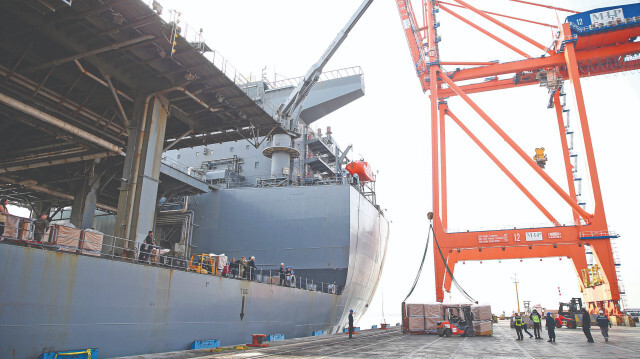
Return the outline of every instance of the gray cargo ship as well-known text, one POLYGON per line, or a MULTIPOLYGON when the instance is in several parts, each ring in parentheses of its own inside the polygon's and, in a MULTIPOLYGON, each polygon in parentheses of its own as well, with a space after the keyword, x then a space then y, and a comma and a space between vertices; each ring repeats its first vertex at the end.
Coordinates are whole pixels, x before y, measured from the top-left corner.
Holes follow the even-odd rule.
POLYGON ((302 78, 277 81, 246 81, 225 61, 205 45, 199 32, 193 40, 180 33, 177 19, 161 20, 162 6, 154 2, 151 8, 138 0, 71 2, 46 1, 2 2, 0 16, 18 35, 14 41, 1 44, 0 73, 6 79, 0 87, 0 118, 13 137, 25 136, 0 156, 0 197, 8 196, 12 204, 30 208, 33 215, 44 211, 56 220, 42 239, 36 239, 31 220, 7 215, 0 251, 0 358, 33 358, 43 353, 98 348, 101 358, 189 349, 194 341, 216 339, 223 345, 249 343, 252 334, 282 334, 288 338, 341 331, 350 308, 355 310, 356 320, 365 313, 377 287, 384 263, 390 226, 376 201, 373 173, 346 172, 350 146, 341 150, 329 129, 323 134, 310 126, 317 120, 364 95, 362 72, 354 68, 322 73, 323 67, 371 1, 364 2, 318 63, 302 78), (220 274, 219 262, 210 267, 196 265, 193 258, 216 253, 230 259, 255 255, 257 268, 250 278, 242 279, 220 274), (149 260, 140 260, 139 247, 149 228, 156 233, 156 250, 149 260), (294 268, 296 280, 284 286, 274 277, 281 262, 294 268), (97 49, 86 48, 85 34, 101 44, 97 49), (78 228, 61 226, 68 221, 78 228))

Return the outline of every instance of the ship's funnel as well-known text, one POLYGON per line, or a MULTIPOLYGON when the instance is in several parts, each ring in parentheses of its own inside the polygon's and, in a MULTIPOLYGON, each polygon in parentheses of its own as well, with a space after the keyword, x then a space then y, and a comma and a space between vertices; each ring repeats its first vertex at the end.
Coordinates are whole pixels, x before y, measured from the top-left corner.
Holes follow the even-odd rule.
POLYGON ((286 134, 277 134, 273 136, 272 145, 263 150, 263 155, 264 155, 272 160, 271 165, 271 175, 277 178, 287 176, 289 175, 290 159, 299 157, 300 152, 291 146, 291 137, 286 134))

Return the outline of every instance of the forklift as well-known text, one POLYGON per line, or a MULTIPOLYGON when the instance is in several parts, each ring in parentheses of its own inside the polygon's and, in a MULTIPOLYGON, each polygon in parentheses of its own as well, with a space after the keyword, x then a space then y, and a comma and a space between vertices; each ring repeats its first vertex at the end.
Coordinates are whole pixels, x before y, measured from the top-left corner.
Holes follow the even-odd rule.
POLYGON ((210 255, 202 253, 203 254, 196 254, 192 255, 189 262, 189 266, 188 270, 203 274, 209 274, 216 275, 215 259, 210 257, 210 255))
POLYGON ((555 322, 556 328, 561 328, 563 325, 571 329, 576 329, 577 327, 576 315, 578 315, 582 312, 583 308, 582 298, 572 298, 569 303, 564 303, 560 302, 558 312, 555 317, 555 322))
POLYGON ((446 304, 444 308, 443 320, 437 322, 438 335, 441 337, 445 336, 449 337, 453 335, 459 335, 469 337, 474 336, 473 321, 473 314, 471 311, 471 305, 448 306, 446 304))

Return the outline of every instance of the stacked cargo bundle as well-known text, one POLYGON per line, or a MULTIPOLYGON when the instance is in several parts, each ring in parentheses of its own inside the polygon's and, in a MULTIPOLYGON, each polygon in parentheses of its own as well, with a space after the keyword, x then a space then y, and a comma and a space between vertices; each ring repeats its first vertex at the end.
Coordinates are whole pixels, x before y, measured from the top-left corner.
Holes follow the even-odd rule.
POLYGON ((406 311, 408 323, 408 328, 409 332, 414 333, 424 333, 425 329, 424 304, 406 304, 406 311))
POLYGON ((79 249, 81 253, 90 255, 95 256, 100 256, 101 252, 104 234, 98 231, 91 229, 83 230, 81 236, 81 241, 79 244, 79 249))
POLYGON ((424 304, 425 326, 425 331, 430 334, 437 334, 437 322, 442 321, 443 317, 443 304, 439 303, 433 304, 424 304))
POLYGON ((442 320, 443 316, 443 304, 439 303, 433 304, 406 304, 405 311, 406 315, 405 319, 407 324, 408 331, 415 334, 419 333, 422 334, 437 334, 437 322, 442 320))
POLYGON ((50 232, 50 236, 49 241, 52 245, 57 246, 59 250, 71 252, 76 252, 79 248, 80 243, 82 234, 82 230, 75 228, 72 224, 67 223, 63 224, 54 224, 50 232))
POLYGON ((473 324, 475 336, 488 336, 492 335, 492 314, 490 305, 475 305, 471 307, 474 318, 473 324))

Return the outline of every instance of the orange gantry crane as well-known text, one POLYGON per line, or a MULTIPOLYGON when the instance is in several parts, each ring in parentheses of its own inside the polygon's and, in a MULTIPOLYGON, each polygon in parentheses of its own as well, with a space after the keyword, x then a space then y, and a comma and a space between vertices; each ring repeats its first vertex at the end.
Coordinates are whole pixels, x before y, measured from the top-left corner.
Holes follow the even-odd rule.
POLYGON ((609 7, 580 13, 575 11, 518 0, 508 0, 535 6, 546 7, 569 15, 566 22, 557 26, 481 10, 462 0, 443 1, 421 0, 422 24, 418 22, 410 0, 396 0, 401 20, 417 75, 423 90, 430 93, 433 217, 433 228, 438 247, 434 251, 435 267, 436 299, 442 302, 445 291, 450 291, 453 271, 457 262, 467 260, 514 259, 551 257, 567 257, 572 260, 579 278, 593 272, 586 260, 585 245, 591 250, 600 272, 599 281, 581 280, 580 284, 588 309, 592 312, 602 308, 610 315, 620 315, 620 291, 610 240, 618 236, 608 230, 580 78, 639 69, 640 42, 633 42, 640 33, 640 4, 609 7), (452 120, 484 152, 544 215, 550 222, 547 227, 455 233, 447 231, 446 120, 452 120), (549 107, 554 107, 561 141, 569 192, 565 190, 545 172, 543 150, 532 158, 468 95, 474 93, 508 89, 534 84, 546 86, 551 92, 549 107), (574 223, 562 226, 551 213, 453 112, 445 99, 458 95, 554 190, 572 212, 574 223), (440 59, 437 15, 445 12, 518 54, 523 59, 507 62, 448 62, 440 59), (587 212, 578 201, 561 100, 563 82, 568 78, 575 98, 595 207, 593 213, 587 212), (457 7, 473 13, 538 48, 541 53, 533 56, 459 14, 457 7), (556 38, 551 46, 545 46, 501 21, 499 16, 558 29, 556 38), (446 65, 465 66, 452 71, 442 69, 446 65))

